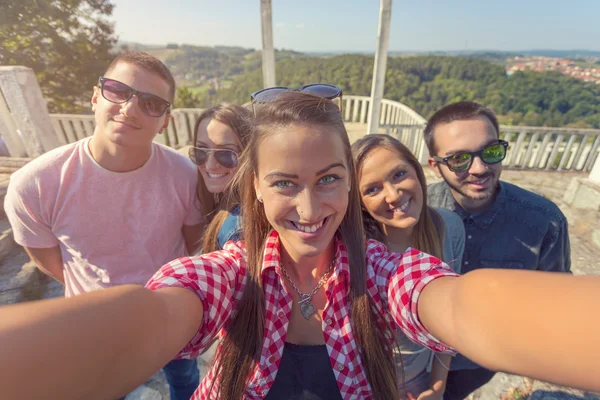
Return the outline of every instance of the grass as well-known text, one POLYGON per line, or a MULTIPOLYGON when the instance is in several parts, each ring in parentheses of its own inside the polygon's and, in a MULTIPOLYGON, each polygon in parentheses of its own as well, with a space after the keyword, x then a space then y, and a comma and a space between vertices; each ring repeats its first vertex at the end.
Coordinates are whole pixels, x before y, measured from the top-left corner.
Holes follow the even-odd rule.
POLYGON ((532 393, 532 389, 533 381, 528 378, 523 378, 524 382, 523 386, 508 389, 507 394, 500 397, 500 400, 525 400, 529 399, 529 398, 532 393))

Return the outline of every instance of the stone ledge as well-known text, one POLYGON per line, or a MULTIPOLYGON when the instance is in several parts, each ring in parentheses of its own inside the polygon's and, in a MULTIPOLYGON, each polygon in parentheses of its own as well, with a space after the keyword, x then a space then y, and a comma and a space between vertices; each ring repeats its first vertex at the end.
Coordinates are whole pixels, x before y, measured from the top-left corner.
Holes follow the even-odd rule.
POLYGON ((600 185, 586 178, 573 178, 571 181, 563 197, 563 201, 570 206, 580 209, 588 209, 596 211, 600 211, 600 185))

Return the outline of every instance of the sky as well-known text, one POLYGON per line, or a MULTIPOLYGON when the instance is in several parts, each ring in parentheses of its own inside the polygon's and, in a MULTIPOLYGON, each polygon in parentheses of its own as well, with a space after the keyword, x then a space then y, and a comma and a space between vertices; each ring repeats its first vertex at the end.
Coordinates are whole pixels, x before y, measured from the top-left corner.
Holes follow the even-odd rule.
MULTIPOLYGON (((393 0, 389 47, 389 51, 464 51, 487 50, 575 49, 600 50, 600 0, 393 0)), ((261 48, 260 0, 121 0, 110 0, 115 6, 112 18, 116 32, 122 41, 162 45, 170 43, 212 46, 219 45, 261 48)), ((379 11, 379 0, 272 0, 274 45, 278 50, 283 48, 304 52, 375 52, 379 11)))

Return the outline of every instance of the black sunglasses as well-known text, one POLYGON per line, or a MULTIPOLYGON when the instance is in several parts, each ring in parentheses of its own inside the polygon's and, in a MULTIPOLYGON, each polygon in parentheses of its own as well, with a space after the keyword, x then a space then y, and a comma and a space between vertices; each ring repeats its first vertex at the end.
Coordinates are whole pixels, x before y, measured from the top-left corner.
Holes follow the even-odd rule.
POLYGON ((238 154, 232 150, 224 149, 213 149, 197 147, 192 147, 189 151, 189 157, 196 165, 200 166, 206 163, 210 154, 212 153, 216 161, 221 165, 226 168, 231 169, 235 168, 238 164, 238 154))
POLYGON ((499 140, 498 142, 487 146, 478 151, 472 152, 461 152, 447 157, 441 158, 437 156, 433 156, 435 161, 445 164, 452 172, 463 172, 469 170, 475 157, 480 157, 483 162, 487 164, 495 164, 500 162, 505 158, 507 149, 509 145, 505 140, 499 140))
POLYGON ((102 97, 103 96, 107 101, 117 104, 127 103, 134 95, 137 96, 140 109, 146 114, 152 117, 160 117, 171 107, 171 103, 153 94, 138 91, 123 83, 115 80, 103 77, 99 78, 102 97))
POLYGON ((338 86, 327 84, 322 84, 310 84, 302 86, 298 88, 282 87, 284 86, 262 89, 251 94, 251 99, 254 108, 254 103, 264 103, 276 100, 282 93, 296 91, 308 93, 330 100, 333 100, 339 97, 339 108, 342 113, 342 89, 338 86))

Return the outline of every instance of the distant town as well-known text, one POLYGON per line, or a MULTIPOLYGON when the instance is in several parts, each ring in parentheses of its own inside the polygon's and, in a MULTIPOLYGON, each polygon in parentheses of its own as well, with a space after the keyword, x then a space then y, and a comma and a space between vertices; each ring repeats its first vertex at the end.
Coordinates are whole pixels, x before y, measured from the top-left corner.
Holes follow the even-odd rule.
POLYGON ((575 59, 559 58, 543 56, 514 56, 506 59, 506 71, 509 76, 517 71, 530 70, 541 72, 546 71, 558 71, 565 75, 580 79, 584 81, 600 84, 600 58, 596 57, 592 57, 584 59, 575 59))

